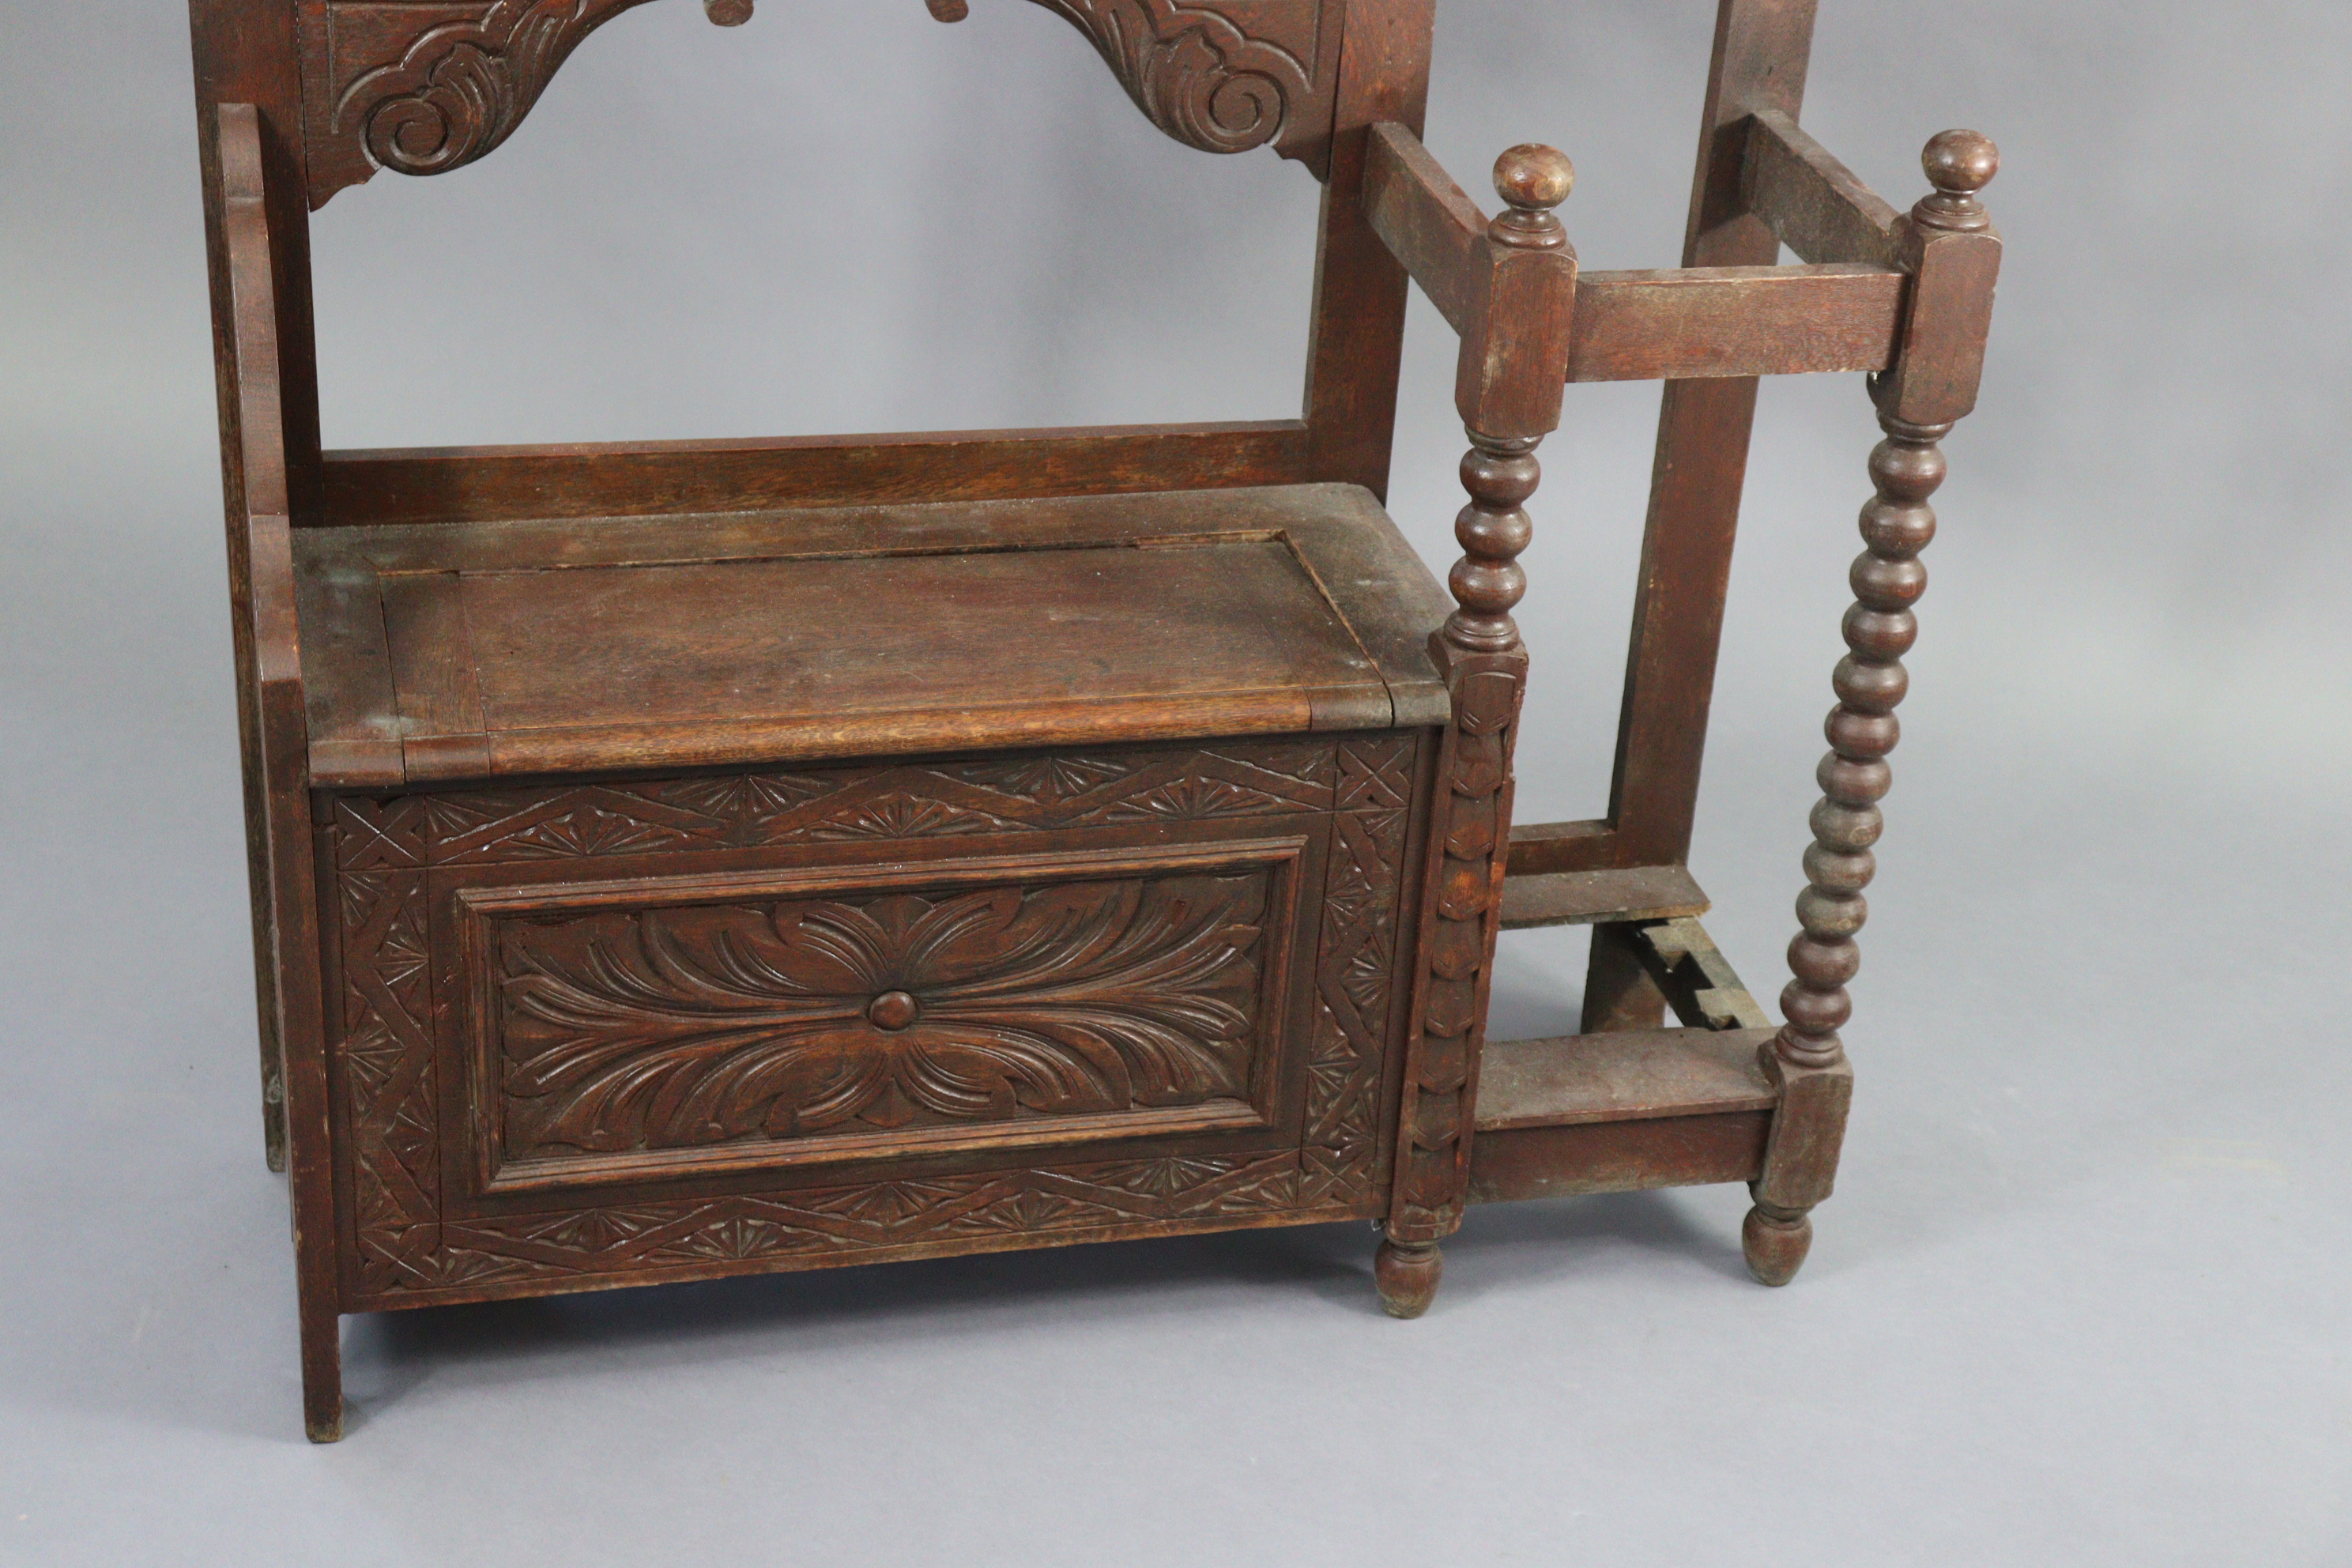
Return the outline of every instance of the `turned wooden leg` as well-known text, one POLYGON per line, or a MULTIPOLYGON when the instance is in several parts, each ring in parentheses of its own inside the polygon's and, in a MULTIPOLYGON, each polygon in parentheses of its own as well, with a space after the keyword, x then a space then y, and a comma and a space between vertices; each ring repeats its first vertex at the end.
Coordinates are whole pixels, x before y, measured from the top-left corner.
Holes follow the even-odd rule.
POLYGON ((1902 658, 1916 639, 1916 605, 1927 583, 1919 557, 1937 525, 1929 500, 1947 471, 1938 443, 1972 406, 2000 245, 1977 195, 1999 169, 1993 144, 1971 132, 1947 132, 1929 142, 1922 163, 1936 191, 1913 207, 1902 242, 1912 281, 1903 360, 1872 382, 1885 437, 1869 459, 1875 490, 1858 520, 1865 548, 1849 573, 1856 600, 1842 626, 1850 650, 1832 675, 1838 701, 1824 727, 1832 749, 1816 773, 1824 795, 1811 816, 1814 841, 1803 858, 1808 885, 1796 902, 1801 931, 1787 953, 1793 978, 1780 998, 1786 1022, 1764 1052, 1763 1066, 1780 1097, 1742 1238, 1750 1270, 1765 1285, 1785 1285, 1801 1265, 1811 1243, 1811 1209, 1831 1194, 1852 1092, 1852 1073, 1839 1032, 1853 1011, 1846 986, 1860 968, 1856 937, 1868 916, 1865 898, 1892 775, 1885 758, 1900 739, 1895 710, 1908 689, 1902 658))
POLYGON ((1751 1271, 1763 1284, 1784 1285, 1802 1263, 1811 1242, 1810 1209, 1831 1193, 1851 1091, 1851 1071, 1838 1030, 1852 1015, 1846 984, 1859 971, 1856 938, 1868 915, 1864 891, 1875 871, 1873 849, 1884 825, 1878 804, 1891 785, 1886 758, 1900 735, 1894 710, 1906 692, 1908 677, 1899 658, 1916 640, 1915 604, 1927 580, 1917 556, 1935 533, 1935 515, 1927 501, 1945 472, 1936 442, 1950 426, 1918 428, 1882 416, 1886 437, 1873 452, 1870 468, 1877 490, 1860 516, 1866 548, 1850 572, 1857 600, 1843 623, 1850 651, 1832 676, 1839 702, 1825 724, 1832 749, 1817 772, 1824 795, 1811 815, 1814 841, 1803 857, 1808 886, 1796 903, 1801 931, 1788 951, 1793 979, 1780 996, 1785 1024, 1767 1050, 1764 1066, 1782 1091, 1763 1173, 1742 1236, 1751 1271))
POLYGON ((1557 420, 1575 276, 1574 254, 1553 210, 1570 193, 1574 170, 1558 151, 1530 144, 1507 150, 1495 165, 1494 186, 1507 205, 1486 235, 1488 295, 1478 310, 1483 321, 1511 323, 1507 331, 1465 333, 1455 396, 1471 442, 1458 471, 1470 500, 1454 521, 1463 554, 1447 577, 1456 607, 1431 638, 1431 654, 1452 695, 1451 721, 1442 733, 1417 942, 1418 970, 1400 1108, 1393 1185, 1375 1273, 1384 1308, 1396 1317, 1416 1317, 1429 1307, 1442 1272, 1437 1243, 1459 1227, 1465 1199, 1478 1077, 1512 816, 1511 757, 1527 672, 1527 652, 1510 612, 1526 592, 1518 557, 1531 541, 1532 523, 1523 506, 1540 480, 1535 449, 1557 420))
POLYGON ((1440 1247, 1434 1243, 1400 1243, 1384 1239, 1375 1256, 1375 1279, 1382 1307, 1389 1315, 1401 1319, 1414 1319, 1423 1314, 1432 1303, 1442 1277, 1443 1262, 1440 1247))

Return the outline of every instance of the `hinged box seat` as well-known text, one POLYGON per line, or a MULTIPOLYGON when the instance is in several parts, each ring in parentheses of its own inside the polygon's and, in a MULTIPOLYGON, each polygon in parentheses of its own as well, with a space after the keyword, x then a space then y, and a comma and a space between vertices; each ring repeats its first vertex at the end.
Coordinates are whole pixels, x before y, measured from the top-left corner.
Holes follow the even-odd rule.
POLYGON ((1425 815, 1453 704, 1428 645, 1450 602, 1366 489, 1332 483, 1194 491, 631 517, 311 527, 290 540, 324 909, 343 1301, 373 1310, 562 1289, 1195 1229, 1376 1215, 1385 1205, 1425 815))
POLYGON ((1448 700, 1425 643, 1451 603, 1368 491, 1327 484, 1132 495, 643 518, 310 529, 294 538, 312 784, 372 789, 438 781, 1122 741, 1433 726, 1447 721, 1448 700))

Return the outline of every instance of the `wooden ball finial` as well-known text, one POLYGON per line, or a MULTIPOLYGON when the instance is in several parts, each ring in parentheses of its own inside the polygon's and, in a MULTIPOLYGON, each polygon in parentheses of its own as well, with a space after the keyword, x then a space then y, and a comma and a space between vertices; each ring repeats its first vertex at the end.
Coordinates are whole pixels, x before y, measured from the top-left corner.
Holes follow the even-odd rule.
POLYGON ((1974 131, 1957 129, 1941 132, 1927 142, 1922 154, 1922 167, 1936 192, 1915 206, 1913 217, 1927 226, 1958 231, 1979 230, 1989 226, 1990 219, 1976 195, 1994 179, 2000 168, 1999 151, 1991 140, 1974 131))
POLYGON ((1556 249, 1566 247, 1568 237, 1552 210, 1567 198, 1574 184, 1574 168, 1569 159, 1557 150, 1542 144, 1528 143, 1511 147, 1497 158, 1492 178, 1496 192, 1507 205, 1506 210, 1490 223, 1488 233, 1494 240, 1515 248, 1556 249))
POLYGON ((1927 143, 1922 154, 1922 166, 1931 184, 1941 193, 1958 195, 1973 195, 1991 182, 2000 170, 1999 150, 1991 140, 1974 131, 1957 129, 1941 132, 1927 143))
POLYGON ((723 26, 736 26, 750 21, 754 10, 754 0, 704 0, 707 16, 713 25, 723 26))
POLYGON ((1557 150, 1544 144, 1524 143, 1507 150, 1497 159, 1493 171, 1493 184, 1499 196, 1513 209, 1525 212, 1547 212, 1565 201, 1573 188, 1575 171, 1570 160, 1557 150))

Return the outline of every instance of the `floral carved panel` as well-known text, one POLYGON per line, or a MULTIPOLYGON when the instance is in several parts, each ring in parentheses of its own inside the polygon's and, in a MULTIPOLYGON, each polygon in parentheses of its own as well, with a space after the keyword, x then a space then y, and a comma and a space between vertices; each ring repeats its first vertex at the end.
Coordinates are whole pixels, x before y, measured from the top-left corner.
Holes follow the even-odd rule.
MULTIPOLYGON (((303 66, 308 175, 312 206, 385 169, 412 175, 436 174, 478 160, 504 143, 537 103, 557 71, 593 30, 648 0, 300 0, 298 15, 303 66)), ((1269 144, 1322 173, 1327 163, 1338 64, 1338 8, 1332 0, 1034 0, 1084 33, 1148 118, 1171 137, 1203 151, 1234 153, 1269 144)), ((740 22, 751 12, 748 0, 709 5, 715 21, 740 22)), ((964 7, 934 4, 934 15, 955 20, 964 7)))
POLYGON ((778 1150, 887 1133, 894 1151, 1032 1135, 1037 1127, 1123 1116, 1138 1130, 1265 1125, 1266 972, 1284 963, 1285 868, 1297 851, 1279 859, 1220 870, 811 897, 565 910, 563 887, 460 894, 479 975, 481 1083, 497 1119, 493 1188, 535 1172, 563 1181, 606 1163, 633 1175, 679 1169, 711 1151, 772 1163, 778 1150))

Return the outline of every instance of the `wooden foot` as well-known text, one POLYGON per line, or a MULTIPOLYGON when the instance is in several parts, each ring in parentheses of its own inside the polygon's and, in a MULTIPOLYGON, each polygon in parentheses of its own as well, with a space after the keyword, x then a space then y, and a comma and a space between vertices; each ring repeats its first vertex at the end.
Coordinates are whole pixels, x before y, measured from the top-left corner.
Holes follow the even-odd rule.
POLYGON ((1808 1212, 1771 1209, 1760 1205, 1751 1207, 1744 1224, 1742 1235, 1744 1254, 1753 1277, 1761 1284, 1776 1287, 1790 1282, 1807 1258, 1812 1239, 1812 1226, 1808 1212))
POLYGON ((310 1441, 320 1444, 337 1442, 342 1437, 344 1415, 340 1348, 340 1313, 331 1310, 319 1314, 305 1310, 301 1326, 301 1352, 305 1428, 310 1441))
POLYGON ((1435 1244, 1400 1244, 1384 1239, 1378 1249, 1375 1261, 1375 1279, 1383 1309, 1392 1317, 1410 1320, 1423 1315, 1432 1303, 1441 1279, 1443 1264, 1440 1249, 1435 1244))

